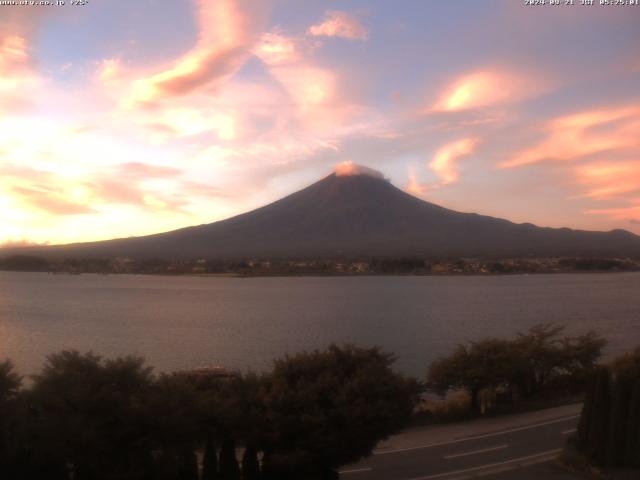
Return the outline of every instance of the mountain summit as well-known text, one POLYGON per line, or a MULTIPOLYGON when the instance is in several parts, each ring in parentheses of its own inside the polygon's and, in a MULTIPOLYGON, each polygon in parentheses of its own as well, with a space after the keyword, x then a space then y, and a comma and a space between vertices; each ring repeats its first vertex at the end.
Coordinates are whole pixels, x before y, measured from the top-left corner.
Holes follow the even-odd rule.
POLYGON ((337 167, 336 172, 306 188, 261 208, 218 222, 148 236, 60 246, 29 248, 31 254, 62 257, 207 258, 216 259, 279 258, 283 259, 345 257, 403 257, 412 256, 431 257, 454 256, 480 257, 557 256, 640 256, 640 237, 626 231, 596 232, 538 227, 531 224, 518 224, 492 217, 453 211, 419 199, 395 187, 378 172, 369 168, 347 163, 337 167))

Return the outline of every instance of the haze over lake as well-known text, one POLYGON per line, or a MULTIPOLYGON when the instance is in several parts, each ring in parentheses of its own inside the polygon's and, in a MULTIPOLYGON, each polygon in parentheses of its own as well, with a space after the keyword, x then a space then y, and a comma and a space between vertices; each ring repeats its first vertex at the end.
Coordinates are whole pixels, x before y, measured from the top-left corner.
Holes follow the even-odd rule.
POLYGON ((367 346, 380 345, 398 356, 397 368, 407 373, 422 376, 431 360, 450 351, 459 342, 491 336, 511 336, 541 321, 566 325, 570 334, 595 329, 611 341, 606 353, 618 353, 636 347, 640 339, 640 273, 499 276, 407 277, 284 277, 251 278, 69 275, 0 272, 0 358, 10 357, 22 374, 36 373, 47 354, 64 349, 91 350, 105 356, 141 354, 160 372, 209 365, 258 370, 269 368, 274 357, 307 349, 322 348, 333 342, 367 346))

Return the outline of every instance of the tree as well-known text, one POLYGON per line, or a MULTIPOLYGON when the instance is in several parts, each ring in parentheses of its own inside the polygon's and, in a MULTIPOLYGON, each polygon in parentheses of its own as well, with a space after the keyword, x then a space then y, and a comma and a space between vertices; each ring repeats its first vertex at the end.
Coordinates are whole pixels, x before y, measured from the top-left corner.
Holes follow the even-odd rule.
POLYGON ((416 381, 406 378, 392 370, 393 357, 377 348, 364 349, 351 346, 339 347, 333 345, 326 350, 289 356, 275 362, 273 372, 266 382, 264 396, 268 419, 263 447, 265 454, 263 461, 265 478, 313 478, 326 469, 335 469, 369 454, 379 441, 403 427, 412 414, 420 389, 416 381))
POLYGON ((606 459, 606 447, 609 430, 610 398, 611 373, 609 368, 604 366, 597 369, 594 379, 594 386, 592 390, 593 399, 591 401, 590 417, 586 421, 590 422, 586 430, 588 433, 584 441, 584 447, 588 458, 596 464, 601 465, 605 463, 606 459))
POLYGON ((15 400, 19 393, 22 382, 22 378, 13 371, 13 365, 8 359, 0 364, 0 477, 8 477, 13 474, 13 460, 16 440, 15 436, 17 432, 16 420, 18 409, 15 400))
POLYGON ((589 441, 590 435, 591 420, 593 413, 597 384, 596 386, 595 376, 592 381, 590 381, 587 387, 583 403, 581 414, 578 425, 577 430, 576 438, 578 445, 581 449, 585 450, 589 441))
POLYGON ((578 429, 577 445, 593 464, 605 466, 640 466, 640 348, 634 352, 618 357, 608 366, 598 367, 587 393, 578 429))
POLYGON ((610 466, 623 466, 625 457, 625 444, 627 440, 627 426, 632 385, 624 378, 617 377, 612 383, 611 390, 611 409, 609 415, 609 428, 607 440, 606 457, 606 463, 610 466))
POLYGON ((577 337, 566 336, 560 337, 564 327, 555 327, 550 324, 541 324, 533 327, 513 340, 490 338, 464 345, 460 345, 449 355, 434 361, 429 369, 427 377, 429 387, 438 392, 444 393, 450 389, 464 389, 469 392, 473 409, 478 410, 478 393, 484 388, 495 388, 502 385, 515 386, 525 396, 533 396, 546 386, 549 379, 564 375, 580 386, 585 386, 606 341, 593 331, 577 337))
POLYGON ((260 480, 260 468, 257 456, 257 451, 256 447, 252 444, 248 444, 245 449, 242 460, 242 480, 260 480))
POLYGON ((198 480, 198 473, 197 458, 194 450, 190 448, 185 448, 180 452, 179 459, 179 465, 178 480, 198 480))
POLYGON ((144 405, 151 382, 151 369, 145 366, 143 359, 136 357, 127 357, 104 361, 93 353, 82 354, 71 350, 49 356, 40 374, 34 377, 34 384, 28 396, 28 401, 34 414, 32 423, 38 454, 71 467, 77 480, 105 478, 112 475, 121 478, 146 478, 144 474, 150 470, 150 449, 147 430, 144 420, 144 405))
POLYGON ((216 446, 214 435, 208 434, 205 443, 203 461, 202 480, 219 480, 218 471, 218 464, 216 446))
POLYGON ((200 395, 189 378, 181 375, 170 375, 164 374, 159 376, 151 386, 146 397, 144 416, 143 417, 151 447, 158 457, 156 472, 161 478, 174 479, 178 478, 182 475, 188 475, 192 459, 191 455, 196 449, 202 437, 200 395))
POLYGON ((471 397, 471 405, 473 409, 479 410, 478 393, 484 388, 494 388, 508 381, 514 377, 519 362, 514 350, 509 342, 501 339, 486 339, 478 342, 472 342, 468 345, 459 345, 453 353, 435 361, 430 366, 427 377, 427 385, 434 390, 444 393, 450 389, 464 389, 468 391, 471 397))
POLYGON ((594 370, 597 360, 601 357, 603 348, 607 343, 605 339, 592 330, 578 336, 559 336, 564 332, 564 328, 547 323, 536 325, 530 328, 527 333, 520 334, 514 342, 514 348, 518 351, 519 365, 519 372, 514 381, 525 396, 532 396, 542 390, 551 378, 563 376, 568 380, 584 388, 594 370))
POLYGON ((627 418, 618 420, 625 422, 627 432, 623 448, 624 454, 622 458, 624 465, 640 467, 640 347, 633 352, 622 355, 613 360, 611 367, 619 382, 627 385, 629 399, 627 406, 627 418))
POLYGON ((640 378, 634 382, 629 405, 629 412, 627 428, 627 434, 624 459, 624 463, 629 466, 640 467, 640 378))
POLYGON ((235 447, 235 443, 230 433, 225 433, 220 452, 220 474, 219 476, 221 480, 240 480, 240 471, 236 456, 235 447))
POLYGON ((0 363, 0 407, 7 404, 10 401, 15 398, 22 384, 22 379, 18 374, 13 371, 13 365, 10 360, 6 360, 0 363))
POLYGON ((518 354, 522 368, 517 377, 517 382, 522 393, 527 396, 531 396, 540 390, 555 369, 564 366, 567 357, 561 346, 561 341, 557 336, 564 331, 564 327, 556 326, 549 324, 539 324, 530 328, 526 334, 519 334, 519 338, 514 343, 514 347, 518 350, 518 354))

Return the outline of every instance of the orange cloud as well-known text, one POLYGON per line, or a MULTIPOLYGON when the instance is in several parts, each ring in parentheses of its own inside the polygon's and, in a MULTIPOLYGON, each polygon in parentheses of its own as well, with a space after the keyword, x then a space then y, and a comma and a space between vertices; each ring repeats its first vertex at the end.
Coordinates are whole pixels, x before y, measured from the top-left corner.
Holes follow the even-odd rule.
POLYGON ((295 62, 300 60, 300 55, 295 41, 291 38, 276 32, 270 32, 262 35, 260 42, 254 50, 255 55, 268 65, 280 65, 295 62))
POLYGON ((335 76, 329 70, 307 65, 299 65, 301 66, 277 68, 273 70, 274 75, 285 87, 293 97, 296 103, 303 108, 310 108, 330 101, 334 96, 336 88, 336 83, 335 76))
POLYGON ((109 58, 101 61, 98 65, 98 77, 102 82, 107 84, 111 82, 119 76, 122 72, 122 67, 121 60, 117 58, 109 58))
POLYGON ((640 148, 640 137, 637 133, 640 129, 640 106, 630 106, 583 112, 558 118, 549 122, 545 128, 547 136, 540 144, 517 153, 511 160, 501 163, 501 167, 508 168, 526 165, 546 161, 572 161, 599 154, 633 152, 640 148))
POLYGON ((479 140, 474 138, 465 138, 446 144, 437 151, 429 165, 430 168, 440 179, 436 182, 423 183, 419 181, 413 168, 409 168, 408 175, 408 182, 404 189, 415 196, 421 196, 430 190, 437 189, 449 185, 458 181, 459 177, 458 162, 472 155, 475 152, 479 144, 479 140))
POLYGON ((9 33, 4 35, 0 32, 0 113, 23 109, 31 103, 31 92, 40 82, 32 67, 26 39, 22 36, 9 33))
POLYGON ((632 223, 636 223, 640 221, 640 198, 634 200, 632 206, 616 208, 600 209, 595 209, 587 210, 586 213, 596 215, 603 215, 619 221, 627 221, 632 223))
POLYGON ((620 161, 616 162, 600 162, 582 166, 577 169, 577 182, 588 187, 587 196, 592 198, 599 199, 615 197, 634 192, 640 191, 640 161, 620 161))
POLYGON ((337 37, 356 40, 366 40, 368 37, 368 31, 355 16, 343 11, 328 11, 325 16, 325 20, 319 24, 311 26, 308 30, 308 33, 313 36, 320 36, 337 37))
POLYGON ((10 190, 25 203, 34 208, 56 215, 70 215, 96 213, 96 210, 83 203, 76 202, 68 198, 63 188, 56 187, 48 185, 40 185, 33 187, 22 187, 16 186, 10 190))
POLYGON ((380 172, 372 168, 357 164, 352 161, 343 161, 335 166, 335 175, 339 177, 346 176, 356 176, 360 175, 369 176, 374 178, 385 179, 384 175, 380 172))
POLYGON ((179 211, 190 202, 182 193, 175 193, 175 179, 181 175, 182 171, 176 168, 146 164, 137 162, 128 162, 88 175, 66 175, 27 167, 3 166, 1 169, 0 193, 4 190, 25 209, 37 210, 55 216, 98 213, 103 206, 116 204, 129 205, 147 209, 179 211), (168 187, 153 185, 153 182, 173 180, 172 184, 168 187))
POLYGON ((483 70, 464 75, 453 82, 430 109, 430 111, 443 112, 453 112, 479 108, 509 102, 520 100, 531 94, 532 90, 529 86, 530 82, 520 75, 497 70, 483 70))
POLYGON ((250 54, 255 39, 256 33, 265 17, 265 8, 249 0, 218 0, 214 2, 206 0, 197 0, 197 18, 199 26, 199 40, 194 48, 172 66, 158 73, 134 81, 127 104, 131 105, 142 104, 152 104, 163 99, 186 95, 205 87, 217 87, 233 76, 238 71, 250 54))
POLYGON ((452 143, 447 144, 437 151, 432 161, 429 165, 432 170, 439 176, 441 180, 439 184, 441 186, 447 185, 456 182, 459 177, 459 172, 457 166, 458 162, 474 153, 478 144, 478 140, 471 138, 465 138, 452 143))
POLYGON ((148 126, 155 131, 155 133, 161 137, 181 137, 199 134, 203 132, 215 132, 220 140, 232 140, 237 136, 238 122, 236 118, 230 113, 215 112, 207 108, 199 108, 182 107, 167 109, 152 116, 153 120, 148 126))
POLYGON ((284 104, 279 107, 283 114, 287 116, 286 122, 295 122, 305 129, 318 131, 330 128, 334 131, 344 123, 345 118, 349 117, 357 108, 341 95, 338 88, 338 75, 330 69, 318 66, 304 58, 298 48, 300 42, 279 33, 264 35, 261 43, 254 52, 265 63, 270 74, 285 91, 291 104, 288 110, 284 104))
POLYGON ((8 239, 0 242, 0 248, 11 248, 22 247, 41 246, 49 245, 48 241, 41 242, 33 241, 23 237, 19 239, 8 239))
POLYGON ((417 196, 421 196, 425 194, 429 188, 429 185, 427 184, 420 183, 413 169, 414 168, 410 168, 408 174, 409 180, 405 188, 406 191, 412 194, 417 196))

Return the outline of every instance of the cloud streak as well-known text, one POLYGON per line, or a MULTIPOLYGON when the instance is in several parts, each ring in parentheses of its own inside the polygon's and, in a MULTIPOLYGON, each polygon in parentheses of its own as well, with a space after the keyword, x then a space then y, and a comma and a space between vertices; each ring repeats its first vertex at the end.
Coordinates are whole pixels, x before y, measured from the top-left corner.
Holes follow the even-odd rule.
POLYGON ((517 153, 509 160, 501 164, 501 168, 510 168, 550 161, 570 162, 601 154, 618 154, 626 152, 637 152, 640 147, 640 137, 637 133, 640 126, 640 106, 635 105, 587 111, 560 117, 548 122, 544 130, 545 138, 538 144, 517 153))
POLYGON ((640 221, 640 198, 637 198, 633 201, 631 206, 614 208, 596 209, 587 210, 586 213, 593 215, 603 215, 618 221, 628 222, 632 224, 638 224, 640 221))
POLYGON ((430 109, 431 112, 457 112, 519 101, 533 94, 535 90, 533 89, 530 81, 522 75, 498 69, 487 69, 464 74, 453 81, 430 109))
POLYGON ((603 199, 619 197, 627 194, 640 192, 640 161, 619 161, 617 162, 597 162, 581 166, 577 168, 577 179, 578 183, 585 186, 588 190, 586 195, 594 199, 603 199))
POLYGON ((457 165, 459 161, 468 157, 474 153, 479 141, 473 138, 466 138, 448 144, 439 149, 433 159, 429 166, 441 179, 440 185, 443 186, 456 182, 459 178, 459 171, 457 165))
POLYGON ((308 34, 312 36, 318 36, 335 37, 353 40, 366 40, 368 37, 368 31, 360 22, 358 18, 353 15, 343 11, 328 11, 323 22, 312 26, 308 30, 308 34))
POLYGON ((368 176, 373 178, 382 179, 386 179, 383 173, 379 171, 366 166, 360 165, 352 161, 343 161, 335 166, 334 170, 337 177, 354 176, 368 176))
POLYGON ((190 94, 204 88, 217 88, 230 79, 240 68, 249 56, 258 32, 266 18, 266 11, 263 3, 257 4, 248 0, 218 0, 214 2, 206 0, 198 0, 196 4, 199 29, 199 38, 196 46, 189 52, 169 67, 161 71, 133 81, 128 103, 130 105, 153 105, 161 101, 190 94))

